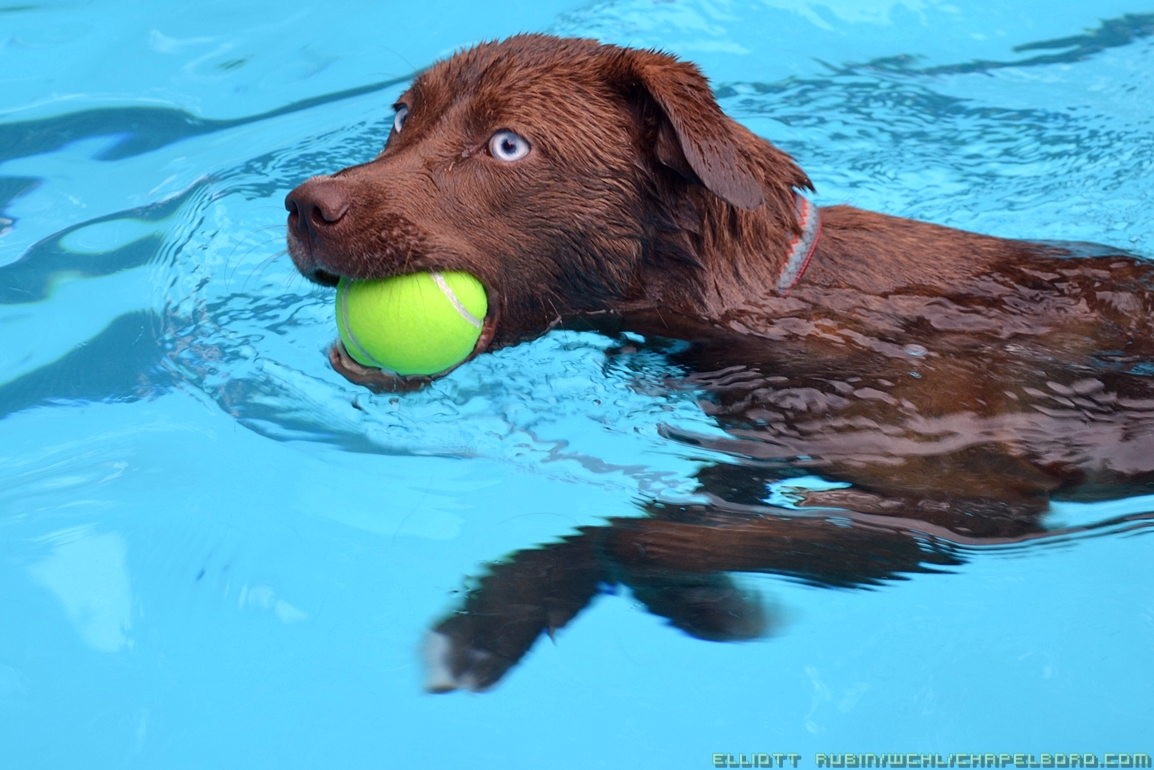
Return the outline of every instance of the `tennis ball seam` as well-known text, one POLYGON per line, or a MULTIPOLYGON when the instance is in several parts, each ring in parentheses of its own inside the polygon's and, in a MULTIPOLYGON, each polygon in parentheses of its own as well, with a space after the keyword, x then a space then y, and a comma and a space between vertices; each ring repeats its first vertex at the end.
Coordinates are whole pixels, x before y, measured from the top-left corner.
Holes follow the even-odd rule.
POLYGON ((431 277, 463 319, 476 328, 481 328, 483 324, 482 320, 478 319, 466 308, 446 281, 441 273, 433 271, 430 273, 431 277))

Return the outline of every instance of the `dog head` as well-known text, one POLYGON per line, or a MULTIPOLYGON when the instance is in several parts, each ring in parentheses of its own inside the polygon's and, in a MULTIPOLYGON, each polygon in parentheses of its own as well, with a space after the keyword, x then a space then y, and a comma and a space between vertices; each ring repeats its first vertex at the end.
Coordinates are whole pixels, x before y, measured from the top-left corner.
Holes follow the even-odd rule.
MULTIPOLYGON (((374 279, 421 271, 465 271, 480 279, 488 293, 490 311, 473 354, 532 338, 571 317, 658 307, 681 308, 706 316, 716 302, 711 255, 727 239, 757 241, 761 251, 781 250, 796 225, 792 189, 810 185, 802 172, 785 156, 724 115, 698 69, 664 54, 601 45, 593 41, 525 35, 463 51, 423 72, 398 100, 393 128, 382 152, 370 162, 306 181, 287 196, 289 252, 301 273, 314 282, 334 286, 340 277, 374 279)), ((336 345, 330 358, 348 378, 384 388, 393 378, 361 368, 336 345)))

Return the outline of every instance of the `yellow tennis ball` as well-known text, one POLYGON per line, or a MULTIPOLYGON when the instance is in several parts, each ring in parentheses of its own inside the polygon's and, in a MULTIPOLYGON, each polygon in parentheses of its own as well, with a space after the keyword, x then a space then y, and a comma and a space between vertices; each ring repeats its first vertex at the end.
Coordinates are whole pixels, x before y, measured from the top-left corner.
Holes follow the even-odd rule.
POLYGON ((349 355, 363 366, 387 370, 400 375, 432 375, 446 370, 462 361, 472 352, 481 333, 487 309, 487 297, 483 285, 470 274, 459 272, 409 274, 381 280, 357 281, 341 278, 337 290, 336 316, 341 338, 349 355))

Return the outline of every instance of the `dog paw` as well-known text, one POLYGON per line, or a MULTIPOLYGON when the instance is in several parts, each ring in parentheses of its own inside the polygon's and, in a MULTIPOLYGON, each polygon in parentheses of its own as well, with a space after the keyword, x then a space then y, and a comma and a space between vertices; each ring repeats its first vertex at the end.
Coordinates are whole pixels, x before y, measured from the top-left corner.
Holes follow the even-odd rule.
POLYGON ((425 688, 430 693, 444 693, 460 690, 482 692, 494 686, 511 666, 512 662, 505 660, 491 652, 472 646, 446 633, 431 631, 426 636, 423 652, 426 673, 425 688))

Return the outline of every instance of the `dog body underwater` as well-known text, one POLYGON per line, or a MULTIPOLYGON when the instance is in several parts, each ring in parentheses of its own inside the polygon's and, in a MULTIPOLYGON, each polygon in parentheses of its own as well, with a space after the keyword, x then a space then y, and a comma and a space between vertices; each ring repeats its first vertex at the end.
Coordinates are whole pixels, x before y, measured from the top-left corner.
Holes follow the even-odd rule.
MULTIPOLYGON (((1154 492, 1154 262, 1104 247, 1006 240, 843 206, 818 209, 805 198, 811 182, 790 157, 723 114, 698 69, 663 54, 533 34, 471 48, 431 67, 399 98, 393 132, 380 156, 367 163, 308 180, 287 196, 289 252, 302 275, 323 285, 433 270, 469 272, 484 284, 491 308, 473 356, 534 338, 558 326, 682 341, 667 352, 728 438, 678 437, 729 454, 738 462, 706 466, 696 477, 709 504, 645 506, 650 517, 607 522, 545 547, 519 552, 492 571, 459 612, 437 627, 433 689, 484 688, 496 683, 542 633, 566 624, 607 583, 628 585, 648 608, 697 637, 745 639, 762 632, 766 619, 723 573, 737 571, 775 572, 829 585, 857 585, 960 561, 948 544, 1012 542, 1050 534, 1039 522, 1051 499, 1099 500, 1154 492), (815 474, 848 487, 807 494, 800 505, 847 511, 854 526, 832 525, 826 516, 775 516, 764 503, 767 483, 815 474)), ((349 379, 380 391, 420 387, 428 378, 402 378, 358 365, 336 344, 329 359, 349 379)))

